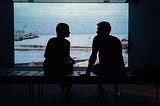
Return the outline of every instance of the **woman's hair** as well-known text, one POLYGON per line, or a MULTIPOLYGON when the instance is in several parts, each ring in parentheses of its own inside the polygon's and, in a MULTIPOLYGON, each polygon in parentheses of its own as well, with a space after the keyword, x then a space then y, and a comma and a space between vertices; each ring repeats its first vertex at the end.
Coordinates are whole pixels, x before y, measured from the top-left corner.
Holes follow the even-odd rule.
POLYGON ((63 37, 67 34, 69 33, 69 25, 65 23, 60 23, 56 26, 56 30, 57 36, 63 36, 63 37))

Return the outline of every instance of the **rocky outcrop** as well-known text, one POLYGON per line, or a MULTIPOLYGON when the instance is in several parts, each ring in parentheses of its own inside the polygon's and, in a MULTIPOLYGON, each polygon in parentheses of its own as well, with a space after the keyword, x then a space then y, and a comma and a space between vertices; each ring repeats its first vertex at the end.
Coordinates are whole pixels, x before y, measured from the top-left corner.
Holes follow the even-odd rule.
POLYGON ((122 46, 123 49, 128 49, 128 38, 124 38, 121 40, 122 46))
POLYGON ((27 33, 23 30, 18 30, 14 32, 14 39, 15 41, 19 41, 27 39, 30 39, 39 38, 39 36, 32 32, 27 32, 27 33))

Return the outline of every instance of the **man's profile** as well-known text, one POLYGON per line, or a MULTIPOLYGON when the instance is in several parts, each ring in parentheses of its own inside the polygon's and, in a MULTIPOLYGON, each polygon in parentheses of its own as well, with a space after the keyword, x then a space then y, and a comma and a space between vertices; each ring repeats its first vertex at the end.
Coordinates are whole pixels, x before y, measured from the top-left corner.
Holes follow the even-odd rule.
POLYGON ((103 21, 99 23, 98 22, 97 34, 94 38, 92 44, 92 52, 90 57, 89 60, 88 66, 86 71, 86 75, 89 75, 90 73, 93 69, 93 67, 97 58, 97 54, 98 54, 99 64, 99 70, 96 70, 99 72, 95 72, 100 76, 103 76, 105 80, 110 80, 114 81, 114 86, 115 84, 114 91, 116 92, 117 96, 120 96, 120 91, 117 85, 119 80, 121 71, 125 69, 124 64, 122 53, 122 47, 121 43, 119 39, 111 35, 110 34, 111 30, 111 26, 109 22, 103 21))

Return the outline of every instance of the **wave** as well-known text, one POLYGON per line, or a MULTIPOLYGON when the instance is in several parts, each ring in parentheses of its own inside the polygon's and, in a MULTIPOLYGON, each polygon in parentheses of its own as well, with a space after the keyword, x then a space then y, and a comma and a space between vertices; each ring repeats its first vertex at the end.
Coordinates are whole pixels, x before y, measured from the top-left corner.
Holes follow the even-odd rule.
POLYGON ((23 48, 27 47, 38 48, 45 48, 47 46, 41 45, 15 45, 15 47, 25 47, 23 48))
MULTIPOLYGON (((15 45, 15 49, 13 50, 22 51, 35 50, 45 50, 46 46, 42 45, 15 45)), ((91 47, 87 46, 71 46, 71 49, 91 49, 91 47)))
MULTIPOLYGON (((42 45, 15 45, 15 49, 13 49, 19 51, 23 51, 34 50, 32 51, 37 50, 45 50, 46 46, 42 45)), ((77 50, 75 49, 79 50, 80 49, 81 50, 86 49, 84 50, 89 49, 89 50, 93 48, 90 46, 71 46, 71 48, 70 46, 71 50, 77 50)), ((127 49, 128 47, 128 43, 122 43, 122 47, 123 49, 127 49)))

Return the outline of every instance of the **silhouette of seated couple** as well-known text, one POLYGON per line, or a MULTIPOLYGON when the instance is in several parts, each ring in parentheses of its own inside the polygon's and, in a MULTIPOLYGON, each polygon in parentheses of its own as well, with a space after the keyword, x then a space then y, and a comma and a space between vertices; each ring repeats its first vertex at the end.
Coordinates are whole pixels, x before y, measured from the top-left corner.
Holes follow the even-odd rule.
MULTIPOLYGON (((97 24, 97 34, 94 38, 92 44, 92 51, 89 60, 88 66, 86 70, 86 76, 89 76, 92 71, 98 75, 98 76, 103 77, 107 79, 110 79, 114 81, 114 90, 116 95, 120 97, 120 91, 118 86, 118 82, 121 74, 120 73, 125 70, 124 63, 122 53, 122 46, 120 40, 116 37, 110 35, 111 30, 111 26, 109 22, 105 21, 103 21, 97 24), (99 65, 95 65, 96 59, 97 59, 97 55, 98 53, 99 65), (97 69, 93 67, 98 66, 97 69)), ((73 64, 75 64, 75 60, 70 56, 70 41, 64 38, 71 36, 70 35, 69 25, 65 23, 60 23, 56 26, 56 30, 57 36, 52 38, 48 41, 44 55, 45 59, 43 63, 44 74, 47 76, 51 76, 52 77, 57 76, 61 76, 63 77, 73 72, 73 64)), ((68 82, 62 81, 63 82, 59 84, 61 89, 64 92, 66 89, 66 96, 73 96, 73 92, 71 88, 72 85, 68 82)))

